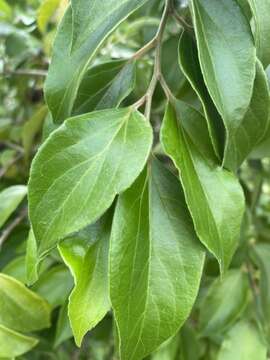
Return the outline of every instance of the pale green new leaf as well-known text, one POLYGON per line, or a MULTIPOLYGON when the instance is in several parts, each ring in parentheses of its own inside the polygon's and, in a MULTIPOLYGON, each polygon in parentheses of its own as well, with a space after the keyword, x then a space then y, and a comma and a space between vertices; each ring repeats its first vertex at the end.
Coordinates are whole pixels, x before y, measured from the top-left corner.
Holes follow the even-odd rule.
MULTIPOLYGON (((249 23, 242 11, 236 0, 191 0, 191 5, 198 48, 199 58, 204 79, 210 94, 219 112, 223 119, 227 132, 227 142, 235 131, 240 125, 249 105, 251 99, 255 74, 255 67, 256 59, 255 48, 249 23)), ((227 150, 227 145, 225 149, 225 155, 227 150)))
POLYGON ((28 332, 49 327, 50 323, 50 307, 46 301, 38 295, 28 289, 20 282, 9 276, 0 273, 0 324, 17 331, 28 332))
POLYGON ((179 60, 180 66, 183 72, 189 81, 191 85, 197 94, 202 104, 207 121, 208 128, 210 135, 212 144, 216 154, 220 158, 222 158, 224 149, 224 136, 225 130, 224 125, 222 119, 217 110, 209 94, 204 81, 200 66, 197 47, 195 42, 189 34, 185 30, 180 38, 179 47, 179 60))
POLYGON ((243 320, 235 325, 228 333, 225 339, 222 344, 221 348, 218 354, 217 360, 235 360, 233 359, 242 360, 267 360, 267 348, 262 339, 259 331, 255 325, 247 321, 243 320))
POLYGON ((16 209, 22 201, 26 195, 27 193, 27 187, 23 185, 15 185, 5 189, 0 192, 0 227, 4 226, 3 225, 9 217, 16 209))
POLYGON ((165 151, 171 158, 174 162, 179 172, 185 195, 186 200, 194 222, 195 229, 200 239, 210 252, 214 254, 218 261, 222 272, 228 267, 237 246, 240 235, 240 227, 244 210, 244 198, 242 190, 236 177, 228 171, 219 167, 213 152, 205 121, 201 114, 185 103, 180 101, 176 100, 174 104, 175 110, 170 103, 167 108, 161 131, 161 141, 165 151))
POLYGON ((76 237, 72 238, 69 242, 65 241, 60 244, 59 248, 61 255, 73 274, 75 282, 75 286, 69 298, 68 313, 76 344, 80 346, 84 335, 101 321, 110 308, 108 278, 108 261, 109 239, 111 224, 111 214, 109 213, 95 224, 88 228, 89 243, 83 243, 79 237, 76 242, 76 237))
POLYGON ((229 270, 222 279, 216 279, 210 287, 202 303, 200 308, 199 327, 202 334, 207 336, 212 335, 216 335, 223 332, 237 320, 246 307, 248 300, 249 283, 248 280, 247 275, 240 270, 229 270))
POLYGON ((142 359, 157 348, 166 340, 175 334, 188 316, 195 300, 200 282, 204 260, 204 253, 195 234, 192 222, 186 206, 180 184, 175 176, 163 167, 157 160, 153 160, 148 169, 144 171, 132 186, 124 193, 120 195, 115 212, 112 230, 110 252, 110 296, 119 334, 120 354, 122 360, 136 360, 142 359))
POLYGON ((14 358, 19 356, 31 350, 35 346, 38 344, 38 340, 32 337, 26 336, 7 328, 0 324, 0 358, 14 358))
POLYGON ((92 58, 98 48, 104 40, 116 27, 123 20, 147 0, 119 0, 116 2, 113 0, 93 1, 85 0, 72 0, 59 27, 57 35, 54 44, 52 59, 47 79, 45 85, 45 95, 48 106, 52 114, 54 121, 61 122, 71 115, 72 110, 80 84, 92 58))
POLYGON ((134 87, 135 83, 135 62, 128 63, 122 60, 117 61, 113 61, 98 65, 91 68, 87 71, 83 79, 79 88, 73 111, 74 115, 89 112, 95 110, 102 110, 102 109, 118 107, 125 97, 128 96, 134 87))
POLYGON ((40 149, 32 164, 29 185, 29 208, 30 218, 38 245, 39 256, 43 254, 56 245, 58 241, 67 235, 79 230, 98 219, 112 203, 116 195, 123 191, 131 185, 142 170, 147 159, 152 143, 152 129, 141 114, 130 107, 126 108, 98 111, 69 119, 48 138, 40 149))
POLYGON ((270 39, 270 23, 269 19, 270 15, 270 0, 248 0, 253 16, 255 27, 255 40, 257 55, 265 67, 267 67, 270 63, 270 45, 269 47, 270 39))

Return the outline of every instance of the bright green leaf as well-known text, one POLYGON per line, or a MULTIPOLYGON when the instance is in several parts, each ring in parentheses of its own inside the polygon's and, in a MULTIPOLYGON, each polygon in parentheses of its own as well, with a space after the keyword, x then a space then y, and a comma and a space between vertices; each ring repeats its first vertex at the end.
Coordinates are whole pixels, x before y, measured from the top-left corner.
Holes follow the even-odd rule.
POLYGON ((14 358, 19 356, 29 351, 35 346, 37 345, 38 341, 38 340, 32 337, 25 336, 21 334, 11 330, 1 325, 0 326, 0 357, 3 358, 14 358))
POLYGON ((1 20, 6 19, 11 19, 12 17, 12 9, 8 3, 4 0, 0 0, 0 18, 1 20))
POLYGON ((223 119, 227 132, 225 152, 226 156, 228 142, 241 123, 249 105, 251 99, 255 74, 255 67, 256 61, 255 48, 249 23, 242 11, 236 0, 192 0, 191 5, 193 16, 199 56, 203 76, 209 92, 217 108, 223 119))
POLYGON ((199 327, 202 334, 207 336, 212 335, 216 335, 223 332, 237 320, 246 307, 248 300, 249 281, 246 274, 239 270, 231 270, 226 273, 222 279, 216 279, 210 287, 204 299, 200 309, 199 327))
POLYGON ((261 338, 260 334, 258 330, 255 325, 246 321, 241 321, 234 326, 228 333, 224 341, 223 342, 217 358, 219 360, 235 360, 233 359, 242 360, 267 360, 267 349, 261 338))
POLYGON ((200 281, 204 259, 204 252, 196 237, 191 219, 187 209, 181 187, 176 177, 163 167, 158 161, 154 160, 149 167, 148 172, 145 170, 131 187, 119 197, 114 217, 111 239, 110 254, 110 296, 120 339, 120 352, 122 360, 131 360, 142 359, 157 348, 163 342, 175 334, 186 319, 190 312, 196 297, 200 281))
POLYGON ((111 220, 109 215, 105 215, 98 223, 89 227, 89 239, 91 239, 90 246, 86 243, 82 249, 82 242, 80 238, 78 242, 74 238, 67 244, 63 241, 59 246, 60 251, 64 260, 74 274, 75 286, 69 298, 69 303, 68 312, 76 343, 80 347, 84 335, 101 321, 110 308, 110 304, 108 290, 108 256, 109 240, 111 220))
POLYGON ((27 187, 22 185, 15 185, 5 189, 0 192, 0 227, 4 226, 3 225, 9 217, 16 209, 22 201, 25 196, 27 193, 27 187))
POLYGON ((0 324, 9 328, 19 331, 27 332, 41 329, 49 327, 50 323, 50 308, 47 302, 39 296, 25 287, 22 283, 9 276, 0 273, 0 324))
POLYGON ((38 28, 43 34, 46 30, 46 28, 49 21, 57 9, 61 1, 62 0, 43 0, 38 10, 37 18, 37 22, 38 28))
POLYGON ((220 168, 214 155, 208 134, 205 120, 199 112, 183 102, 176 100, 174 104, 175 110, 172 105, 168 105, 163 124, 161 134, 161 140, 165 151, 171 158, 177 167, 184 190, 186 200, 194 222, 195 229, 200 239, 210 252, 214 254, 218 261, 222 272, 227 268, 235 251, 240 235, 240 228, 244 210, 244 198, 242 190, 237 180, 233 174, 224 169, 220 168))
POLYGON ((72 0, 60 25, 54 44, 52 60, 45 86, 45 94, 47 103, 55 122, 61 122, 71 115, 72 110, 80 84, 92 58, 98 48, 104 40, 114 29, 123 20, 131 13, 144 3, 147 0, 117 0, 117 6, 114 0, 93 1, 89 4, 89 0, 72 0))
POLYGON ((152 143, 152 129, 141 114, 131 108, 117 109, 98 111, 69 119, 48 138, 40 149, 32 165, 29 187, 29 209, 31 221, 39 249, 39 255, 43 255, 48 250, 55 246, 58 241, 71 233, 81 229, 101 216, 114 200, 115 196, 130 186, 142 170, 147 159, 152 143))

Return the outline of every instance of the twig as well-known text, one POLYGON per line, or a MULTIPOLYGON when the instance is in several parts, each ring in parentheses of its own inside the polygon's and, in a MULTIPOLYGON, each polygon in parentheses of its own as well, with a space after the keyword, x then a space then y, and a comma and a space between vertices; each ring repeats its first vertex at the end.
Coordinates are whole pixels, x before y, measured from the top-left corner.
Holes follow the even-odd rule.
POLYGON ((2 145, 6 147, 10 147, 8 148, 15 150, 20 153, 24 153, 24 151, 23 147, 20 146, 9 141, 2 141, 4 142, 0 142, 0 146, 2 145))
POLYGON ((173 4, 171 4, 170 8, 170 12, 175 19, 179 24, 180 26, 190 32, 194 31, 193 30, 193 26, 187 23, 185 19, 179 15, 179 14, 175 8, 173 4))
POLYGON ((6 71, 1 75, 8 76, 25 76, 29 76, 46 77, 47 75, 47 71, 43 70, 35 69, 17 69, 19 70, 10 71, 6 71))
POLYGON ((27 215, 27 208, 23 208, 22 210, 16 218, 4 229, 0 237, 0 248, 9 236, 14 229, 16 227, 22 222, 27 215))

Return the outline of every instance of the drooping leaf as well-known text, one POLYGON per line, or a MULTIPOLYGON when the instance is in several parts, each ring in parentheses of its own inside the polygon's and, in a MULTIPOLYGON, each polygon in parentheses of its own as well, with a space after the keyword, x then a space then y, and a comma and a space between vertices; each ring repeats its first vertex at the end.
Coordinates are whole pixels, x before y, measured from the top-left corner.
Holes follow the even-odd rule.
POLYGON ((72 276, 71 275, 66 267, 62 265, 58 265, 53 267, 49 270, 42 273, 38 281, 34 284, 32 288, 35 292, 41 296, 46 299, 53 309, 54 308, 64 304, 68 297, 73 286, 72 276))
POLYGON ((99 218, 112 203, 116 195, 130 186, 142 170, 147 159, 152 143, 152 129, 141 114, 130 107, 128 108, 98 111, 69 119, 48 138, 41 148, 32 164, 31 174, 29 184, 29 208, 30 218, 38 245, 39 255, 43 254, 54 246, 63 237, 84 227, 99 218))
POLYGON ((110 296, 120 339, 120 354, 122 360, 131 360, 141 359, 154 350, 163 342, 176 333, 191 311, 197 293, 204 261, 204 253, 196 237, 191 219, 187 210, 180 184, 175 177, 155 159, 135 182, 124 194, 120 195, 114 216, 110 250, 110 296))
POLYGON ((224 149, 224 141, 225 130, 224 125, 222 119, 217 110, 209 94, 202 75, 199 61, 197 47, 195 42, 189 34, 185 30, 180 38, 179 47, 179 60, 180 66, 183 72, 189 81, 191 85, 196 92, 202 104, 207 122, 208 127, 212 143, 217 157, 222 158, 224 149))
POLYGON ((220 350, 218 354, 218 360, 230 360, 234 359, 241 360, 267 360, 267 348, 262 340, 259 332, 255 325, 247 321, 240 321, 228 332, 227 336, 223 342, 220 350))
POLYGON ((45 94, 47 103, 55 122, 61 122, 71 115, 72 110, 80 84, 92 58, 100 45, 119 23, 124 20, 127 16, 143 4, 147 0, 119 0, 116 5, 115 0, 94 1, 90 2, 87 0, 73 0, 67 10, 59 28, 54 44, 52 59, 47 79, 45 85, 45 94))
POLYGON ((269 20, 270 8, 270 0, 248 0, 254 18, 255 30, 255 40, 257 55, 260 60, 265 67, 270 64, 270 49, 269 45, 270 39, 270 24, 269 20))
POLYGON ((267 78, 261 63, 257 60, 256 75, 254 83, 253 93, 250 104, 240 126, 236 129, 227 142, 227 151, 224 160, 224 165, 230 169, 236 170, 255 147, 260 143, 267 133, 269 129, 270 115, 270 96, 267 78))
POLYGON ((49 327, 50 323, 50 308, 47 302, 42 298, 28 289, 20 282, 9 276, 0 273, 0 324, 17 331, 28 332, 49 327))
POLYGON ((68 316, 68 309, 67 302, 60 309, 57 321, 56 328, 54 343, 55 348, 62 344, 65 341, 73 336, 68 316))
POLYGON ((107 215, 89 228, 89 239, 91 239, 90 245, 85 243, 82 249, 82 242, 79 238, 77 243, 75 238, 67 244, 64 242, 59 245, 60 252, 64 260, 69 267, 74 276, 75 286, 70 296, 68 310, 69 317, 76 343, 80 346, 84 335, 101 321, 110 308, 108 281, 108 261, 109 239, 111 224, 111 214, 107 215))
POLYGON ((244 198, 242 190, 235 176, 228 171, 219 167, 213 152, 205 121, 201 114, 191 107, 183 102, 176 100, 173 105, 169 104, 167 108, 161 131, 161 141, 167 154, 174 162, 179 172, 185 195, 186 200, 194 222, 195 229, 200 239, 210 252, 214 254, 220 265, 221 272, 223 272, 228 266, 236 248, 240 235, 240 227, 244 210, 244 198))
POLYGON ((135 84, 135 62, 128 63, 122 60, 113 61, 98 65, 89 69, 84 76, 79 88, 73 111, 74 114, 86 113, 95 110, 100 110, 108 108, 118 107, 122 101, 132 90, 135 84))
POLYGON ((231 270, 226 273, 222 279, 216 279, 210 287, 206 295, 200 308, 200 312, 199 325, 201 333, 206 336, 213 335, 224 332, 229 327, 237 320, 246 307, 248 300, 249 285, 247 275, 240 270, 231 270))
POLYGON ((0 192, 0 227, 4 226, 3 225, 9 217, 16 209, 19 205, 25 196, 27 192, 27 187, 23 185, 15 185, 5 189, 0 192))
MULTIPOLYGON (((249 105, 252 94, 256 63, 255 48, 249 23, 242 11, 236 0, 191 0, 191 5, 198 48, 199 58, 204 79, 210 94, 219 112, 223 119, 227 132, 227 142, 240 125, 249 105)), ((224 151, 226 156, 227 144, 224 151)))
POLYGON ((0 324, 0 357, 9 359, 17 357, 31 350, 35 346, 38 344, 38 340, 32 337, 26 336, 7 328, 0 324))

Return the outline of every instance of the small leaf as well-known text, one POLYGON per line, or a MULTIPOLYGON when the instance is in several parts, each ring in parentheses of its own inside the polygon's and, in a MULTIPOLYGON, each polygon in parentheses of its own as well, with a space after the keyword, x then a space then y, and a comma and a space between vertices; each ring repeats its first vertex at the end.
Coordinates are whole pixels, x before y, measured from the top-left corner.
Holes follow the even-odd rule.
POLYGON ((48 301, 52 308, 55 308, 59 306, 64 304, 71 291, 73 284, 72 278, 68 270, 64 265, 58 265, 53 267, 49 270, 42 273, 38 281, 33 285, 32 289, 37 293, 48 301))
POLYGON ((140 173, 147 159, 152 143, 152 129, 140 113, 129 108, 98 111, 69 119, 50 136, 40 149, 32 165, 29 187, 29 208, 30 218, 35 236, 38 244, 38 252, 40 257, 57 244, 59 240, 71 233, 79 230, 98 219, 111 205, 116 195, 128 188, 140 173))
POLYGON ((249 285, 247 275, 239 270, 229 270, 223 278, 215 280, 210 287, 202 303, 200 310, 199 326, 202 334, 206 336, 215 335, 221 333, 233 324, 242 313, 246 307, 248 300, 249 285))
POLYGON ((15 185, 5 189, 0 192, 0 227, 4 226, 3 225, 9 217, 16 209, 22 201, 25 196, 27 193, 27 187, 22 185, 15 185))
POLYGON ((223 121, 216 108, 209 94, 202 75, 200 66, 196 44, 190 35, 185 31, 184 31, 180 39, 179 46, 179 60, 180 66, 183 72, 189 81, 191 85, 197 94, 202 104, 207 122, 208 128, 213 146, 217 157, 222 158, 224 149, 224 136, 225 130, 224 126, 223 121))
POLYGON ((118 107, 125 97, 127 97, 134 87, 135 83, 135 62, 128 63, 122 60, 117 61, 113 61, 98 65, 91 68, 87 71, 81 83, 75 103, 73 113, 75 115, 88 112, 95 110, 102 110, 102 109, 118 107))
POLYGON ((255 325, 246 321, 241 321, 234 326, 228 333, 224 341, 223 342, 217 358, 219 360, 230 360, 234 359, 253 360, 267 360, 267 348, 261 339, 260 334, 258 330, 255 325))
POLYGON ((241 123, 249 105, 252 95, 256 64, 255 48, 251 31, 248 21, 242 11, 236 0, 191 0, 191 5, 198 48, 199 58, 204 79, 210 94, 219 112, 223 119, 227 132, 225 155, 227 150, 227 144, 229 140, 241 123))
POLYGON ((258 58, 259 58, 264 66, 265 67, 270 64, 270 49, 269 45, 270 39, 270 24, 269 20, 270 8, 270 0, 248 0, 253 16, 255 27, 255 41, 257 53, 258 58))
POLYGON ((37 248, 37 246, 35 238, 32 229, 30 229, 27 240, 26 255, 25 262, 25 266, 26 280, 28 285, 31 285, 37 281, 38 279, 37 248))
POLYGON ((72 0, 59 27, 57 35, 54 44, 52 59, 45 85, 45 95, 48 106, 55 122, 61 122, 71 115, 73 106, 75 101, 80 84, 92 58, 98 48, 109 34, 114 30, 116 26, 130 14, 143 4, 147 0, 118 0, 116 5, 114 0, 92 1, 90 4, 88 0, 72 0))
POLYGON ((23 284, 11 277, 0 273, 0 324, 17 331, 28 332, 49 327, 50 323, 50 308, 46 301, 32 291, 26 288, 23 284))
POLYGON ((26 336, 14 331, 7 328, 0 324, 0 358, 14 358, 19 356, 31 350, 35 346, 38 344, 38 340, 32 337, 26 336))
POLYGON ((236 248, 240 235, 240 228, 244 210, 244 198, 242 190, 235 176, 226 170, 219 167, 213 152, 205 121, 201 114, 191 107, 183 102, 176 100, 173 105, 168 105, 162 127, 161 134, 161 141, 168 156, 170 156, 178 170, 184 191, 186 200, 194 222, 195 229, 200 239, 210 252, 214 254, 218 261, 222 272, 228 267, 236 248))
POLYGON ((114 217, 111 237, 110 256, 110 296, 120 339, 120 354, 122 360, 136 360, 142 359, 160 346, 162 342, 175 335, 190 313, 198 291, 204 260, 204 252, 196 237, 191 219, 187 210, 180 184, 177 179, 155 159, 149 166, 149 171, 145 170, 131 187, 119 197, 114 217))
POLYGON ((66 246, 65 241, 59 245, 60 253, 74 275, 75 286, 70 296, 69 301, 68 312, 76 344, 80 346, 84 335, 101 321, 110 308, 110 304, 108 290, 108 255, 110 228, 111 222, 110 215, 105 215, 103 219, 96 224, 89 227, 89 238, 95 243, 88 245, 84 244, 84 250, 81 249, 82 243, 80 238, 78 242, 73 238, 71 243, 66 246))

